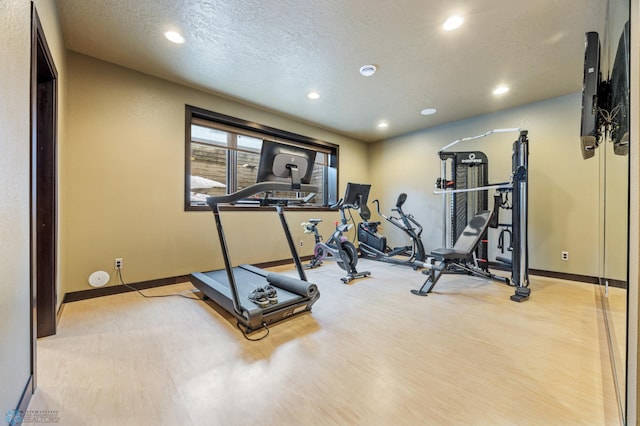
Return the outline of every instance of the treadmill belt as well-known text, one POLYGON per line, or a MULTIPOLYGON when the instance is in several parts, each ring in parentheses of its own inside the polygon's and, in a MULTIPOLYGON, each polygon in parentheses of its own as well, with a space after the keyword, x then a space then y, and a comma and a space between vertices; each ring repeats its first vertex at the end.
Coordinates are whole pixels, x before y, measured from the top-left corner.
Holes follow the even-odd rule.
MULTIPOLYGON (((251 291, 258 287, 263 287, 269 284, 265 276, 235 266, 233 269, 234 276, 237 286, 239 301, 242 306, 249 308, 253 308, 259 306, 250 300, 248 297, 251 291)), ((302 299, 302 296, 283 289, 274 285, 278 296, 278 303, 270 305, 262 310, 267 313, 276 308, 281 308, 287 305, 293 304, 302 299)), ((222 270, 204 272, 202 273, 221 285, 229 289, 229 297, 231 292, 227 275, 226 270, 222 270)))

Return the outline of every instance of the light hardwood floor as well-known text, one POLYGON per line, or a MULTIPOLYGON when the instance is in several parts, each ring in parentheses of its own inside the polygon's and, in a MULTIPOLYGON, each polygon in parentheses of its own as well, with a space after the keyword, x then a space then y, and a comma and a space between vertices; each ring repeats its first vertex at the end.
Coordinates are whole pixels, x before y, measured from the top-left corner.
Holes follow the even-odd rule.
MULTIPOLYGON (((318 284, 322 295, 311 313, 272 326, 269 338, 258 342, 247 342, 231 321, 204 302, 177 297, 146 299, 131 293, 66 304, 56 336, 38 340, 38 388, 28 409, 57 412, 61 425, 422 425, 617 425, 619 420, 597 286, 532 276, 530 301, 519 304, 508 300, 513 290, 505 285, 466 276, 445 275, 428 297, 417 297, 408 292, 421 285, 425 276, 409 268, 362 260, 357 268, 370 270, 373 276, 344 285, 339 280, 342 271, 331 262, 307 272, 310 281, 318 284)), ((144 291, 148 294, 182 293, 192 295, 193 287, 187 283, 144 291)))

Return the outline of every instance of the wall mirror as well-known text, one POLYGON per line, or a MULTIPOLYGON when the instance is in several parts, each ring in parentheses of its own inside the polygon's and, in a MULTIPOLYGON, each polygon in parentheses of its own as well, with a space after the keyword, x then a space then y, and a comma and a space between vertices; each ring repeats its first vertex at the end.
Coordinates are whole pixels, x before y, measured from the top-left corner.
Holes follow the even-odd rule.
POLYGON ((603 318, 611 364, 618 400, 621 420, 624 424, 626 373, 628 253, 629 170, 629 38, 630 0, 609 0, 605 32, 601 47, 601 80, 609 90, 608 106, 602 114, 608 114, 605 120, 608 124, 599 149, 600 199, 600 270, 599 284, 603 318))

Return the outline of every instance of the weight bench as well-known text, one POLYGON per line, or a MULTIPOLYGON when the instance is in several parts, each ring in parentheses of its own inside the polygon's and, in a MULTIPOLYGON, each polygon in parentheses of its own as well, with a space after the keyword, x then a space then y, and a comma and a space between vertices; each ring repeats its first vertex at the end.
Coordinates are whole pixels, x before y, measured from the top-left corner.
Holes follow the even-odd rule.
POLYGON ((420 296, 426 296, 431 292, 443 273, 463 271, 484 278, 489 278, 498 280, 509 284, 509 278, 500 277, 478 268, 472 265, 473 256, 474 252, 488 228, 492 217, 492 211, 482 211, 474 216, 465 229, 452 248, 440 248, 432 251, 430 261, 427 268, 421 272, 429 277, 419 290, 411 290, 411 293, 420 296), (437 265, 434 261, 438 261, 437 265))

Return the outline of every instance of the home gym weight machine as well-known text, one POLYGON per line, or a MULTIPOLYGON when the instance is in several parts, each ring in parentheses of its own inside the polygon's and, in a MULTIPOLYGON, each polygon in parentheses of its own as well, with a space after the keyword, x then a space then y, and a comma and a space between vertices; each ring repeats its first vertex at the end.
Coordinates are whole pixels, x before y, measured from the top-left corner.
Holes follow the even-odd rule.
MULTIPOLYGON (((439 153, 441 164, 441 175, 436 182, 436 188, 440 190, 448 190, 451 196, 443 195, 443 226, 442 247, 452 247, 460 237, 468 224, 474 216, 482 211, 488 210, 488 196, 487 191, 461 191, 470 188, 477 188, 489 185, 488 178, 488 157, 481 151, 447 151, 443 148, 439 153), (446 178, 449 163, 450 177, 446 178)), ((475 250, 474 266, 480 270, 488 273, 488 246, 486 236, 483 236, 475 250)))
MULTIPOLYGON (((527 300, 530 294, 528 272, 528 246, 527 242, 528 214, 528 131, 519 129, 494 129, 483 134, 454 141, 441 149, 439 153, 442 162, 441 169, 441 176, 436 183, 437 189, 433 193, 443 195, 443 215, 444 219, 443 240, 443 248, 432 251, 432 262, 423 273, 429 276, 420 289, 412 290, 413 294, 425 296, 432 290, 443 273, 454 272, 466 272, 486 278, 498 279, 516 287, 515 294, 510 297, 513 301, 521 302, 527 300), (456 188, 459 176, 455 179, 452 171, 452 179, 447 179, 447 161, 452 159, 452 153, 446 150, 461 142, 479 139, 495 133, 519 132, 519 137, 512 145, 512 172, 509 182, 490 185, 485 180, 477 179, 475 184, 466 184, 465 188, 456 188), (488 258, 486 250, 484 260, 478 263, 478 249, 486 239, 488 225, 498 225, 497 211, 488 212, 485 192, 490 190, 495 190, 499 193, 512 192, 513 196, 511 236, 512 257, 511 262, 511 280, 491 274, 488 270, 488 258), (462 203, 458 194, 485 194, 477 199, 481 200, 480 211, 469 210, 468 198, 462 203), (463 224, 457 220, 461 214, 471 219, 460 229, 463 224), (447 221, 449 195, 451 195, 451 222, 447 221), (447 245, 448 234, 453 245, 447 245)), ((483 159, 478 159, 477 152, 464 153, 468 165, 481 164, 483 159)), ((460 164, 466 164, 461 160, 460 164)))

